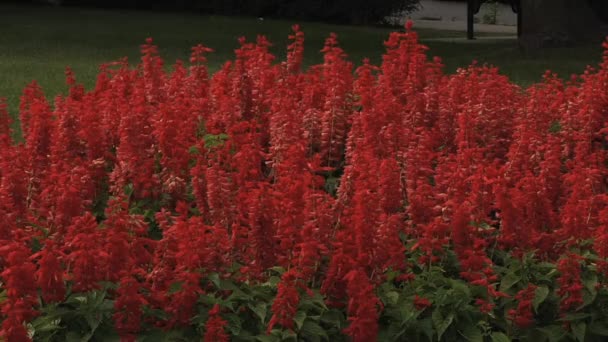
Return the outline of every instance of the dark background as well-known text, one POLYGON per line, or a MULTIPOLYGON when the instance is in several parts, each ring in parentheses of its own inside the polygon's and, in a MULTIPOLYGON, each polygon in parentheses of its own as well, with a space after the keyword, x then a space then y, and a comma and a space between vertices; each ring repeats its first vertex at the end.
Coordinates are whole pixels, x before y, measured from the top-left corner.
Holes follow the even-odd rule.
MULTIPOLYGON (((403 11, 411 11, 417 7, 419 0, 58 0, 57 2, 64 6, 77 6, 107 8, 126 8, 130 9, 187 11, 205 14, 248 16, 289 19, 294 19, 349 24, 374 24, 381 23, 386 16, 403 11)), ((17 2, 22 3, 26 2, 41 4, 47 4, 53 1, 37 0, 24 0, 17 2)))

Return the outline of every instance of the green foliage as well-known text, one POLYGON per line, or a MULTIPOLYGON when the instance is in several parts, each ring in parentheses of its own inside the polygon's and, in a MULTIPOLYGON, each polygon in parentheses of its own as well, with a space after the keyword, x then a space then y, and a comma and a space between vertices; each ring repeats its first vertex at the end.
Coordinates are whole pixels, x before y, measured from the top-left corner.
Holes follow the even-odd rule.
POLYGON ((494 299, 495 309, 489 314, 482 313, 475 303, 476 298, 487 298, 486 290, 478 286, 473 286, 446 270, 453 269, 455 260, 446 256, 442 265, 419 269, 414 280, 407 283, 387 282, 378 287, 378 294, 385 306, 381 318, 381 341, 398 341, 406 339, 410 341, 490 341, 494 342, 519 341, 604 341, 608 335, 608 291, 603 287, 598 287, 598 273, 593 263, 583 264, 584 304, 575 311, 562 314, 559 310, 561 298, 557 294, 557 279, 559 275, 554 264, 544 262, 531 254, 518 258, 507 254, 496 257, 496 263, 503 265, 494 267, 500 279, 495 285, 498 290, 506 293, 508 297, 494 299), (535 325, 524 329, 517 326, 509 319, 508 311, 517 307, 518 302, 514 297, 521 290, 525 289, 530 283, 537 286, 532 303, 534 311, 535 325), (432 305, 423 309, 416 309, 413 303, 415 296, 429 299, 432 305))
POLYGON ((490 24, 494 25, 497 24, 498 14, 498 2, 495 0, 489 0, 491 1, 486 1, 485 14, 484 13, 482 22, 485 24, 490 24))
MULTIPOLYGON (((584 304, 572 312, 560 313, 560 298, 557 294, 557 280, 559 276, 555 264, 545 262, 530 254, 517 258, 509 254, 495 255, 495 270, 500 280, 494 284, 497 289, 506 293, 508 297, 494 299, 495 308, 490 314, 483 313, 475 302, 479 298, 488 299, 485 288, 468 283, 459 277, 457 259, 447 254, 439 265, 429 267, 415 264, 419 256, 414 253, 408 257, 416 277, 406 282, 395 281, 397 273, 388 272, 383 283, 376 287, 376 294, 382 303, 379 341, 460 341, 483 342, 534 341, 577 341, 586 342, 605 341, 608 336, 608 289, 597 285, 603 281, 593 262, 583 263, 584 304), (527 328, 519 328, 509 319, 508 311, 517 307, 518 301, 513 297, 530 284, 537 285, 532 303, 535 323, 527 328), (430 306, 416 308, 414 297, 429 299, 430 306)), ((192 320, 190 326, 164 331, 151 326, 145 326, 140 341, 184 341, 200 339, 204 333, 209 311, 217 303, 221 308, 221 316, 227 323, 226 330, 234 341, 346 341, 342 332, 349 324, 345 308, 328 307, 320 290, 300 291, 301 299, 295 316, 293 330, 277 328, 267 333, 267 325, 272 315, 272 306, 284 269, 277 267, 270 269, 264 282, 237 282, 239 265, 234 265, 233 277, 209 272, 201 282, 201 287, 206 289, 197 302, 197 314, 192 320)), ((116 284, 105 283, 100 290, 70 296, 62 303, 44 305, 39 316, 29 324, 28 328, 36 341, 119 341, 112 322, 113 301, 108 298, 107 293, 116 289, 116 284)), ((167 313, 145 306, 143 316, 167 319, 167 313)), ((182 283, 172 283, 169 292, 180 292, 182 283)), ((0 292, 0 303, 6 294, 0 292)))
POLYGON ((68 297, 63 303, 44 305, 39 316, 27 326, 35 341, 75 341, 119 341, 118 335, 113 328, 112 317, 114 301, 107 299, 108 290, 115 288, 112 284, 107 284, 101 290, 91 291, 85 294, 74 294, 68 297))
POLYGON ((227 134, 222 133, 217 135, 209 134, 205 134, 203 137, 205 145, 205 148, 210 149, 218 148, 224 145, 225 141, 227 141, 229 137, 227 134))

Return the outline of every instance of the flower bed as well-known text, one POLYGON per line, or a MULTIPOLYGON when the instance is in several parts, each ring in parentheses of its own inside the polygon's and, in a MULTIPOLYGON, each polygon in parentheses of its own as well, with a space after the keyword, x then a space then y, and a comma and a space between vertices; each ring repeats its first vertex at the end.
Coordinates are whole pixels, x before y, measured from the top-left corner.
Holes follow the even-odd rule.
POLYGON ((167 73, 151 39, 142 46, 142 62, 133 68, 124 60, 102 66, 94 89, 87 92, 67 69, 68 95, 57 97, 52 107, 34 82, 24 90, 19 113, 23 142, 12 142, 6 106, 0 106, 0 285, 2 336, 6 341, 157 341, 161 340, 250 341, 304 340, 309 341, 415 341, 604 340, 608 334, 608 292, 606 280, 608 249, 608 53, 601 65, 565 82, 547 72, 542 82, 527 89, 518 88, 493 67, 473 65, 446 76, 439 58, 428 59, 409 23, 405 32, 391 33, 381 66, 365 62, 355 71, 332 34, 325 43, 323 64, 301 69, 304 34, 295 26, 285 60, 278 63, 268 51, 270 43, 261 36, 254 44, 242 40, 235 58, 210 78, 205 65, 206 46, 194 47, 189 65, 179 62, 167 73))

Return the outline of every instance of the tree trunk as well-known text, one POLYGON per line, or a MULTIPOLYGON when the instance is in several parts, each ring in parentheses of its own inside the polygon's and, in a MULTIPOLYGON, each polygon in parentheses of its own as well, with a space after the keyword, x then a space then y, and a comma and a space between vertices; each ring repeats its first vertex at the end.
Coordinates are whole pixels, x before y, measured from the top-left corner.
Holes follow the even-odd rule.
POLYGON ((599 19, 589 5, 587 0, 521 0, 522 22, 522 34, 520 38, 520 45, 525 49, 536 49, 551 46, 566 46, 601 40, 602 36, 599 19))

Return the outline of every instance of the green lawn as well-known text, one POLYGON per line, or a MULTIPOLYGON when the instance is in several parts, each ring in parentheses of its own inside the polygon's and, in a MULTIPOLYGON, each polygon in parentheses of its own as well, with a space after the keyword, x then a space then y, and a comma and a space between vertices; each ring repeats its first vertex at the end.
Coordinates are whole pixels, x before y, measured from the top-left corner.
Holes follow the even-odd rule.
MULTIPOLYGON (((89 87, 93 84, 99 64, 126 56, 134 62, 139 58, 139 46, 146 37, 153 37, 160 48, 161 54, 169 64, 178 59, 187 59, 191 46, 201 42, 217 50, 210 58, 210 68, 215 71, 221 63, 231 57, 238 37, 244 35, 253 39, 257 33, 267 35, 275 44, 274 50, 281 58, 292 22, 284 21, 201 16, 193 14, 96 10, 90 9, 30 7, 0 4, 0 96, 8 98, 10 112, 15 114, 20 93, 25 85, 35 79, 42 85, 50 97, 65 91, 64 68, 69 65, 74 69, 79 80, 89 87)), ((518 49, 515 40, 504 39, 471 43, 458 41, 441 41, 436 38, 462 37, 464 33, 428 30, 418 30, 422 38, 431 48, 430 53, 442 57, 449 71, 469 64, 473 59, 497 65, 516 82, 526 85, 536 80, 547 69, 555 70, 563 75, 582 71, 587 64, 596 64, 602 52, 599 46, 586 47, 577 49, 558 49, 548 50, 534 56, 524 56, 518 49)), ((355 62, 360 62, 365 56, 378 63, 383 50, 382 44, 391 29, 332 25, 313 23, 301 23, 307 39, 306 64, 318 63, 321 59, 320 51, 325 37, 332 31, 338 34, 343 47, 355 62)))

